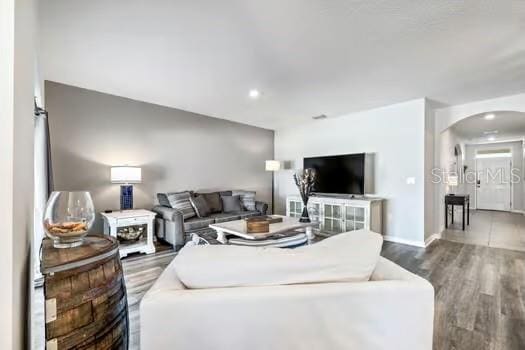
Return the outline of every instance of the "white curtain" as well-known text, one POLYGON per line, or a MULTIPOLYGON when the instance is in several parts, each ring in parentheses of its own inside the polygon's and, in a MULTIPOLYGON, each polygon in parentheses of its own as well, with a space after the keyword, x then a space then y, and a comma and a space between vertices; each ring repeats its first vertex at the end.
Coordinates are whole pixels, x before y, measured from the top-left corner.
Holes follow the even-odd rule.
POLYGON ((35 116, 34 143, 34 187, 35 191, 34 198, 34 242, 33 246, 34 262, 34 274, 35 280, 39 280, 43 277, 40 272, 40 260, 39 256, 41 243, 45 235, 43 225, 42 219, 50 188, 49 157, 49 148, 47 117, 43 112, 35 116))

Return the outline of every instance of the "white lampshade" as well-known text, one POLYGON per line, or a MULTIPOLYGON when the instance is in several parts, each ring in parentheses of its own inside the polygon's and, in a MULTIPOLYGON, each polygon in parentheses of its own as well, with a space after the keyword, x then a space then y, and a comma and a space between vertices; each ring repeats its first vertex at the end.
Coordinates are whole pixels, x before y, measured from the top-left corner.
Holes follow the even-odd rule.
POLYGON ((280 169, 280 162, 276 160, 266 160, 265 163, 265 170, 268 171, 279 171, 280 169))
POLYGON ((142 181, 141 172, 141 167, 125 166, 112 166, 111 169, 111 183, 122 183, 126 184, 133 183, 139 183, 142 181))

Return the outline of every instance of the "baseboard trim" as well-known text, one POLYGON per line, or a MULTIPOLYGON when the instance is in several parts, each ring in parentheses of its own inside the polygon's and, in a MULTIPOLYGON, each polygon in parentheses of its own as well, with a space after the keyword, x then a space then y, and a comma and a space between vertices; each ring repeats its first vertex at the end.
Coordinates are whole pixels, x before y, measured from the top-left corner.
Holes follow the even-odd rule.
POLYGON ((403 244, 418 247, 425 248, 425 242, 410 240, 393 236, 386 235, 382 238, 386 241, 403 244))
POLYGON ((425 247, 427 247, 431 245, 435 240, 441 239, 441 233, 435 233, 428 237, 425 241, 425 247))
POLYGON ((510 210, 511 213, 517 213, 523 215, 525 215, 525 211, 523 210, 510 210))

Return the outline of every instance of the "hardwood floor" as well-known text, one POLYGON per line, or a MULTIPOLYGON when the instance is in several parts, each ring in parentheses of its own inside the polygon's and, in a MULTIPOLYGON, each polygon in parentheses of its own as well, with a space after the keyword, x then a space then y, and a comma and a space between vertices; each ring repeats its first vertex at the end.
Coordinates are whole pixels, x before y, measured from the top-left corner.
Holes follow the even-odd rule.
MULTIPOLYGON (((484 350, 525 350, 525 253, 495 248, 439 240, 426 249, 385 242, 382 251, 382 255, 411 271, 429 280, 433 285, 436 293, 434 331, 434 350, 484 350)), ((139 302, 144 294, 176 254, 171 251, 166 251, 150 256, 131 257, 123 260, 130 312, 130 349, 139 349, 139 302)), ((44 335, 37 332, 36 337, 44 335)))
POLYGON ((464 350, 473 349, 510 350, 525 349, 525 253, 503 249, 438 240, 426 249, 411 247, 388 243, 384 244, 382 255, 388 258, 414 273, 419 275, 430 281, 435 289, 434 349, 459 349, 464 350))
POLYGON ((127 289, 130 325, 130 350, 139 349, 140 345, 139 339, 140 333, 139 305, 140 301, 144 295, 166 267, 175 257, 176 253, 172 251, 166 251, 166 252, 145 257, 142 256, 129 258, 122 261, 127 289))

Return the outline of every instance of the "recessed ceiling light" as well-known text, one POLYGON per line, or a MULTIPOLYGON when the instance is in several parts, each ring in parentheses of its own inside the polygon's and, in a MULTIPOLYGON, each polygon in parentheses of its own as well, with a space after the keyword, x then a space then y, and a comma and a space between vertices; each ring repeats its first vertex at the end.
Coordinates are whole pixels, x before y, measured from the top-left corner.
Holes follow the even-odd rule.
POLYGON ((495 115, 491 113, 490 114, 486 114, 484 117, 485 120, 493 120, 495 117, 495 115))
POLYGON ((260 92, 258 90, 254 89, 253 89, 249 91, 249 97, 253 99, 256 99, 260 97, 260 92))
POLYGON ((495 137, 493 136, 491 136, 489 137, 488 138, 489 141, 494 141, 495 139, 495 137))

